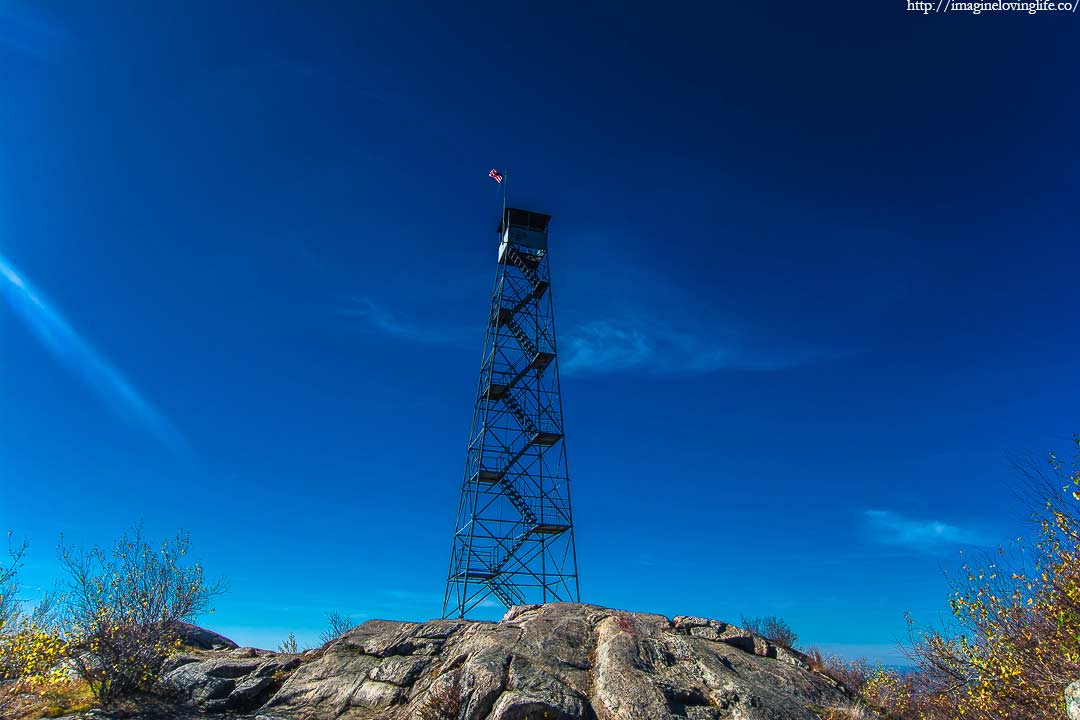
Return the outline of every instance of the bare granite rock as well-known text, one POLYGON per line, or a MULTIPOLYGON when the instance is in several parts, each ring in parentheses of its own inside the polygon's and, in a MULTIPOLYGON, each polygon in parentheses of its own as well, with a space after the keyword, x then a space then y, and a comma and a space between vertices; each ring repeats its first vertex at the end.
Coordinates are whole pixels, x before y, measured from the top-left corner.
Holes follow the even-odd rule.
MULTIPOLYGON (((247 720, 585 720, 820 720, 831 709, 853 707, 854 700, 834 680, 812 670, 802 653, 781 647, 736 626, 705 618, 664 616, 622 611, 584 604, 555 603, 513 607, 499 623, 442 619, 422 623, 375 620, 363 623, 322 649, 287 655, 214 640, 215 650, 190 650, 165 661, 157 696, 148 696, 123 712, 94 710, 61 720, 197 720, 208 715, 247 720)), ((1080 681, 1066 691, 1067 703, 1080 698, 1080 681)), ((859 717, 873 717, 863 708, 859 717)))
POLYGON ((159 687, 168 694, 207 712, 249 712, 258 709, 281 687, 288 674, 300 665, 301 659, 295 655, 279 654, 247 648, 238 648, 225 653, 216 653, 203 657, 195 655, 181 655, 168 659, 163 667, 159 687))
POLYGON ((198 650, 212 650, 233 649, 237 648, 237 644, 229 638, 209 630, 184 622, 177 622, 171 627, 184 645, 198 650))
POLYGON ((424 623, 372 620, 352 630, 319 652, 296 656, 245 649, 172 658, 162 681, 192 707, 208 712, 252 713, 261 720, 403 720, 425 716, 480 720, 660 720, 668 717, 707 720, 818 720, 824 708, 844 706, 851 700, 835 682, 811 670, 800 653, 777 646, 740 628, 712 620, 626 612, 582 604, 556 603, 513 607, 499 623, 439 619, 424 623))

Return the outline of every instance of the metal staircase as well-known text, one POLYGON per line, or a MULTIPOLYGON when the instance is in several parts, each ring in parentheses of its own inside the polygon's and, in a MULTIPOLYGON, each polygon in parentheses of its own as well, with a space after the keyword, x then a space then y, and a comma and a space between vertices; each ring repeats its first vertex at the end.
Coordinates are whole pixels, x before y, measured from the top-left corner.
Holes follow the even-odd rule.
MULTIPOLYGON (((517 536, 514 540, 512 545, 507 549, 503 555, 495 564, 492 568, 493 572, 498 573, 504 568, 511 558, 515 556, 529 538, 533 531, 533 527, 529 529, 517 536)), ((532 524, 535 526, 535 522, 532 524)))
POLYGON ((532 296, 538 298, 544 293, 549 285, 547 281, 541 279, 533 268, 538 265, 542 258, 542 255, 530 255, 536 264, 531 264, 525 260, 521 253, 512 246, 507 246, 506 253, 508 258, 512 264, 516 266, 532 287, 532 296))
POLYGON ((512 482, 508 479, 504 472, 499 478, 498 483, 505 496, 518 511, 522 519, 530 527, 537 525, 537 519, 527 501, 515 487, 512 482))
POLYGON ((484 583, 496 597, 508 608, 518 604, 524 604, 525 601, 521 593, 514 588, 500 581, 497 577, 493 577, 484 583))
POLYGON ((526 413, 524 409, 514 395, 508 392, 502 398, 502 402, 510 411, 523 429, 528 433, 529 437, 535 437, 538 432, 536 425, 526 413))
POLYGON ((501 323, 508 328, 522 349, 529 358, 533 358, 538 354, 539 350, 518 322, 511 316, 501 323))

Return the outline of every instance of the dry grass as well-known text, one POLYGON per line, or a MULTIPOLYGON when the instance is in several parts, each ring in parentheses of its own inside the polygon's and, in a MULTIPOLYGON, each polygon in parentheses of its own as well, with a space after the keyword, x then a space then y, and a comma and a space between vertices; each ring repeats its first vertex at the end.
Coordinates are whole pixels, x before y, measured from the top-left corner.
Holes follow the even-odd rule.
POLYGON ((464 705, 464 700, 460 672, 455 672, 446 680, 441 678, 435 681, 429 689, 425 698, 419 707, 417 717, 421 720, 456 720, 460 715, 464 705))
POLYGON ((93 696, 88 685, 81 680, 53 681, 43 690, 28 692, 16 683, 7 683, 0 691, 0 717, 16 720, 37 720, 41 718, 54 718, 85 711, 98 707, 98 703, 93 696))
POLYGON ((819 717, 823 720, 880 720, 880 716, 876 714, 861 703, 853 701, 852 703, 841 705, 835 705, 823 708, 818 711, 819 717))
POLYGON ((845 660, 837 656, 824 654, 816 647, 811 647, 805 651, 808 664, 812 670, 827 676, 836 682, 849 692, 856 695, 861 694, 874 672, 874 668, 865 659, 845 660))

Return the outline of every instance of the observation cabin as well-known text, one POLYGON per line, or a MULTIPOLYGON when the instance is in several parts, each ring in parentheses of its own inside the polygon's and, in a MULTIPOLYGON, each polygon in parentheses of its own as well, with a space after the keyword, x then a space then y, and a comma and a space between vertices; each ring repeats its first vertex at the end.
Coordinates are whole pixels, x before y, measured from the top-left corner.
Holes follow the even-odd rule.
POLYGON ((521 255, 534 271, 546 253, 548 246, 548 226, 551 216, 547 214, 515 208, 507 208, 499 224, 498 231, 501 238, 499 256, 500 263, 503 259, 507 248, 511 244, 528 251, 521 255))

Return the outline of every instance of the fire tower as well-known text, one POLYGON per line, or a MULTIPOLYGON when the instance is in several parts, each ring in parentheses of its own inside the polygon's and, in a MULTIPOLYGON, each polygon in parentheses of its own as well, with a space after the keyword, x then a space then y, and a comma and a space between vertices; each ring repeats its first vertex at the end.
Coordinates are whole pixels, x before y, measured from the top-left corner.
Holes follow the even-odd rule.
POLYGON ((498 269, 490 309, 443 606, 443 616, 463 617, 491 596, 507 608, 516 604, 579 600, 579 595, 563 422, 548 253, 549 215, 507 207, 499 224, 498 269))

